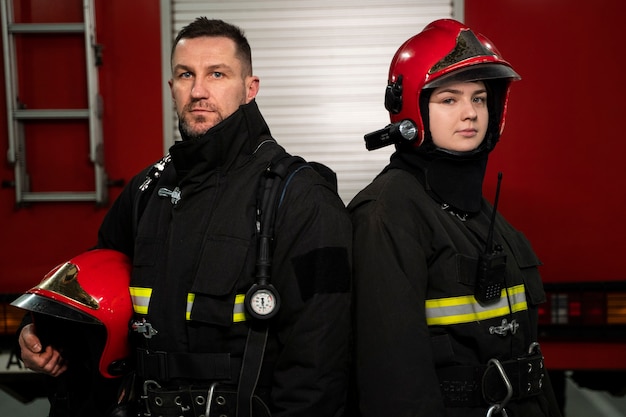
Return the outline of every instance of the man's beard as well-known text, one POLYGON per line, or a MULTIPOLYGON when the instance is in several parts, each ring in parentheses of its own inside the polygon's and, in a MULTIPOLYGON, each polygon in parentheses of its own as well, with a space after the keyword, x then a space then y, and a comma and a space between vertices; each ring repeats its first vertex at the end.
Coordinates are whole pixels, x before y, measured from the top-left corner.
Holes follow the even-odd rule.
MULTIPOLYGON (((197 139, 203 137, 211 128, 223 120, 221 117, 210 127, 201 131, 197 131, 193 126, 188 120, 187 118, 179 116, 179 128, 184 140, 189 139, 197 139)), ((193 124, 204 124, 208 119, 204 116, 194 116, 193 119, 193 124)), ((191 117, 188 112, 188 117, 191 117)))

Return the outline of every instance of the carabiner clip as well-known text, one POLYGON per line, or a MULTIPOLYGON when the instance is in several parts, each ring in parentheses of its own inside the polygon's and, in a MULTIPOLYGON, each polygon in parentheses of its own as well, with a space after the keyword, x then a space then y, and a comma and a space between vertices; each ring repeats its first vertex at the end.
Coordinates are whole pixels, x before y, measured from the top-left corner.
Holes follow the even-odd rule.
POLYGON ((204 416, 209 417, 210 415, 211 407, 213 399, 215 387, 219 383, 215 382, 210 385, 209 391, 208 389, 206 408, 204 416))
POLYGON ((537 353, 541 354, 540 346, 538 342, 532 342, 529 346, 528 350, 528 354, 531 355, 537 353))
POLYGON ((495 404, 490 407, 487 412, 486 417, 491 417, 499 413, 504 417, 508 417, 508 414, 507 414, 505 409, 498 404, 495 404))
POLYGON ((153 380, 145 380, 143 386, 143 394, 140 399, 143 399, 145 403, 146 411, 143 415, 147 417, 153 416, 150 410, 150 407, 148 395, 148 389, 150 388, 154 388, 158 389, 162 387, 155 381, 153 380))
POLYGON ((503 400, 499 403, 495 403, 491 405, 487 412, 486 417, 492 417, 493 415, 500 414, 504 417, 508 417, 506 412, 505 407, 513 396, 513 388, 511 383, 502 365, 499 360, 493 358, 488 361, 488 366, 491 365, 495 366, 499 373, 505 385, 507 392, 503 400))

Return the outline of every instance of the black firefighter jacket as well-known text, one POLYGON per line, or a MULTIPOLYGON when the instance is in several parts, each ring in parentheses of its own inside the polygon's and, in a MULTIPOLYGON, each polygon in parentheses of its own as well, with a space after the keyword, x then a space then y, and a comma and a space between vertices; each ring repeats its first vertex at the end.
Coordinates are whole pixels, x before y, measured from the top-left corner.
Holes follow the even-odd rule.
MULTIPOLYGON (((466 369, 487 364, 492 358, 504 361, 526 356, 531 343, 537 342, 537 305, 545 300, 545 295, 537 268, 540 263, 525 237, 509 225, 499 214, 496 218, 494 240, 506 253, 506 296, 489 305, 480 305, 473 296, 479 254, 484 250, 492 207, 483 199, 480 213, 463 221, 444 209, 427 194, 415 175, 400 169, 390 169, 378 177, 349 204, 354 230, 354 273, 356 361, 360 415, 364 417, 400 417, 443 416, 485 417, 489 404, 462 404, 463 399, 481 397, 480 382, 467 376, 453 375, 459 365, 466 369), (446 369, 453 371, 440 377, 446 369), (461 402, 450 407, 456 399, 461 402)), ((546 399, 541 395, 511 403, 505 408, 509 417, 548 416, 546 399)))
MULTIPOLYGON (((129 254, 133 262, 131 292, 137 319, 146 319, 158 333, 147 341, 150 350, 183 353, 228 353, 234 358, 242 358, 251 319, 244 314, 242 298, 253 282, 256 253, 255 214, 259 179, 272 158, 284 150, 274 142, 254 100, 210 130, 203 138, 178 142, 170 148, 172 160, 152 190, 136 226, 139 186, 144 181, 147 169, 132 180, 117 200, 103 222, 99 235, 99 246, 116 249, 129 254)), ((345 401, 348 366, 350 327, 351 224, 345 207, 337 195, 312 168, 300 170, 289 182, 277 213, 271 281, 280 294, 281 306, 278 315, 272 319, 259 386, 273 416, 338 416, 342 414, 345 401)))

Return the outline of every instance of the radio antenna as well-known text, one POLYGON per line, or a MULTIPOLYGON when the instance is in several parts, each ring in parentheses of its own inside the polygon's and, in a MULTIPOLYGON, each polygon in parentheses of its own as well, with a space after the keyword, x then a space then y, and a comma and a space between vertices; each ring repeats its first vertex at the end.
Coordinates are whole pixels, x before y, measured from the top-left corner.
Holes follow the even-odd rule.
POLYGON ((493 237, 495 221, 496 216, 501 184, 502 180, 502 172, 498 172, 498 178, 495 197, 489 228, 488 233, 486 244, 486 248, 487 252, 494 253, 493 244, 493 237))

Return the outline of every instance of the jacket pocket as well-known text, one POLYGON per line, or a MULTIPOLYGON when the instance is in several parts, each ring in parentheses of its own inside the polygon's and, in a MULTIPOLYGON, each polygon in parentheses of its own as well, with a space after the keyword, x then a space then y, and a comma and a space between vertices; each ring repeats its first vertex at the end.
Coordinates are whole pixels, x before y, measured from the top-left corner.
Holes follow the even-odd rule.
POLYGON ((454 273, 454 276, 456 276, 457 282, 473 288, 475 285, 477 277, 478 262, 477 258, 459 253, 455 255, 455 259, 454 270, 450 271, 454 273))
POLYGON ((195 275, 191 290, 194 297, 188 301, 191 302, 189 319, 206 323, 224 326, 230 326, 233 322, 233 317, 235 305, 236 285, 244 272, 249 248, 249 241, 226 237, 211 237, 205 243, 198 268, 195 275))

